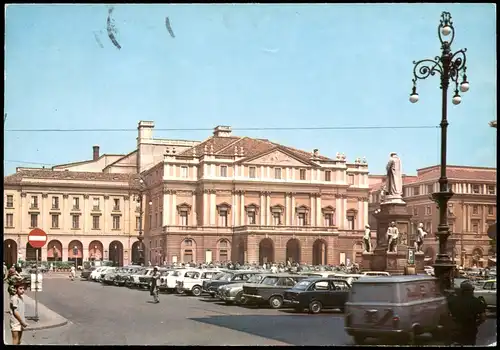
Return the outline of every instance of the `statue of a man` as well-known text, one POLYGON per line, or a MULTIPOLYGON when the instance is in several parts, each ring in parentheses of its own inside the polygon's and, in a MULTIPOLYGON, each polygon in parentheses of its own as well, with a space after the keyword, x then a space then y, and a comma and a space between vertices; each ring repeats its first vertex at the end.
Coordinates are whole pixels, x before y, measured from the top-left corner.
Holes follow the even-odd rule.
POLYGON ((424 231, 423 227, 424 227, 423 223, 419 223, 417 230, 415 245, 416 252, 422 252, 422 248, 421 250, 424 240, 424 239, 427 234, 428 233, 424 231))
POLYGON ((402 167, 400 158, 398 157, 396 153, 392 152, 386 167, 387 174, 386 185, 386 192, 388 196, 392 196, 401 197, 403 192, 402 187, 402 167))
POLYGON ((370 252, 371 250, 371 232, 369 224, 365 225, 365 230, 363 238, 364 247, 366 252, 370 252))
POLYGON ((388 239, 388 252, 393 252, 397 251, 395 249, 399 235, 399 231, 397 227, 395 222, 391 222, 390 226, 389 226, 387 231, 388 239))

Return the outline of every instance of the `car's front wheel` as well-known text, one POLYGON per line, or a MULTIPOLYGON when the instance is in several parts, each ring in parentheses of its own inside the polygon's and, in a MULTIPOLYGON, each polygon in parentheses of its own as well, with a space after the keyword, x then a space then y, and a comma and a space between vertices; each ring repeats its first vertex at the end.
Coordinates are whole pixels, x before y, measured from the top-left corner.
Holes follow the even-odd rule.
POLYGON ((312 301, 309 306, 309 309, 310 313, 315 314, 316 314, 320 313, 322 309, 322 305, 321 302, 317 301, 312 301))
POLYGON ((198 286, 194 286, 191 291, 193 295, 198 297, 199 296, 202 294, 202 290, 201 287, 198 286))
POLYGON ((269 301, 270 306, 274 309, 280 309, 283 304, 283 299, 279 296, 274 296, 270 298, 269 301))
POLYGON ((236 303, 242 305, 244 305, 246 302, 246 300, 244 296, 243 295, 243 291, 239 291, 241 292, 238 292, 235 298, 236 303))

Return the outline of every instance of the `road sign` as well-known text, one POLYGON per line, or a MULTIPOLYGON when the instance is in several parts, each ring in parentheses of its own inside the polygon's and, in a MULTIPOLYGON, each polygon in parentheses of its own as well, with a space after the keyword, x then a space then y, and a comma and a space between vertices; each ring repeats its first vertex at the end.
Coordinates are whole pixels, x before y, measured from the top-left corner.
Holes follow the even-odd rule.
POLYGON ((408 253, 407 264, 410 265, 414 265, 415 263, 415 249, 413 248, 408 248, 408 253))
POLYGON ((46 244, 47 240, 47 235, 43 230, 36 228, 29 233, 28 237, 28 241, 33 248, 41 248, 46 244))
POLYGON ((40 273, 36 274, 35 272, 35 274, 31 274, 31 291, 35 291, 40 292, 42 291, 42 287, 43 275, 40 273))

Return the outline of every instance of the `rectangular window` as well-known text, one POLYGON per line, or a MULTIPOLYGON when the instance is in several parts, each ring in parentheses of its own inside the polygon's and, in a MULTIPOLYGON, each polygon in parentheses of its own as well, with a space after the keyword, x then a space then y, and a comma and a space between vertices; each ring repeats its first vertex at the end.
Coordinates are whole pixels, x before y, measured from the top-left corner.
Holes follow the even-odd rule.
POLYGON ((73 197, 73 210, 79 210, 80 208, 79 204, 80 204, 79 198, 77 197, 73 197))
POLYGON ((113 216, 113 229, 115 230, 119 230, 120 228, 120 216, 113 216))
POLYGON ((276 168, 274 169, 275 173, 275 179, 279 179, 283 178, 280 176, 282 175, 281 172, 282 169, 280 168, 276 168))
POLYGON ((141 228, 141 221, 140 217, 136 217, 136 230, 140 230, 141 228))
POLYGON ((434 185, 428 185, 427 188, 427 193, 430 194, 434 192, 434 185))
POLYGON ((431 206, 426 206, 426 215, 431 215, 431 206))
POLYGON ((154 222, 154 227, 158 227, 159 226, 158 217, 158 213, 155 213, 154 222))
POLYGON ((474 194, 480 194, 480 186, 476 184, 472 186, 472 190, 474 194))
POLYGON ((488 215, 494 215, 494 207, 493 205, 489 205, 488 208, 488 215))
POLYGON ((52 196, 52 209, 56 209, 55 210, 59 209, 59 197, 54 196, 53 198, 52 196))
POLYGON ((54 213, 51 217, 51 224, 52 226, 50 227, 54 229, 59 228, 59 215, 55 214, 54 213))
POLYGON ((228 251, 224 249, 225 250, 220 250, 219 253, 219 261, 224 262, 228 261, 228 251))
POLYGON ((448 214, 450 215, 454 215, 454 203, 453 205, 452 203, 448 205, 448 214))
POLYGON ((13 208, 13 195, 7 195, 6 198, 6 207, 9 208, 13 208))
POLYGON ((325 181, 330 182, 331 180, 331 171, 325 171, 325 181))
POLYGON ((333 214, 331 213, 326 213, 324 214, 325 220, 325 226, 328 227, 334 226, 333 219, 333 214))
POLYGON ((425 225, 425 230, 428 234, 429 233, 432 231, 432 227, 431 222, 426 222, 425 225))
POLYGON ((449 221, 448 224, 450 232, 451 233, 453 234, 454 232, 454 223, 453 221, 449 221))
POLYGON ((79 222, 80 224, 79 215, 72 215, 72 228, 75 229, 79 229, 80 227, 79 222))
MULTIPOLYGON (((38 196, 32 196, 31 199, 31 209, 38 209, 38 196)), ((35 227, 34 225, 33 227, 35 227)))
POLYGON ((273 212, 273 225, 276 226, 283 224, 281 222, 281 213, 277 212, 273 212))
POLYGON ((99 211, 100 209, 100 199, 98 198, 93 198, 93 210, 95 211, 99 211))
POLYGON ((348 184, 350 185, 354 185, 354 175, 350 174, 348 176, 348 184))
POLYGON ((256 178, 256 167, 249 167, 249 178, 256 178))
POLYGON ((419 214, 418 211, 418 207, 414 207, 413 209, 413 213, 414 215, 418 215, 419 214))
POLYGON ((347 216, 348 224, 348 229, 351 230, 355 230, 355 217, 353 216, 347 216))
POLYGON ((161 210, 159 216, 159 221, 160 227, 163 227, 163 213, 161 210))
POLYGON ((488 188, 488 193, 491 195, 495 195, 496 191, 496 187, 491 185, 489 185, 488 188))
POLYGON ((180 214, 180 225, 183 226, 188 226, 188 212, 186 211, 181 211, 180 214))
POLYGON ((472 209, 474 215, 478 215, 479 213, 479 209, 478 205, 473 205, 473 209, 472 207, 473 211, 472 209))
POLYGON ((30 222, 30 228, 36 228, 38 225, 38 215, 36 214, 31 214, 30 219, 31 219, 30 222))
POLYGON ((228 225, 228 212, 224 210, 225 211, 220 211, 220 225, 223 227, 227 227, 228 225))
POLYGON ((256 220, 255 213, 254 211, 249 211, 248 214, 248 224, 250 225, 254 225, 256 224, 256 220))
POLYGON ((113 210, 118 211, 120 210, 120 199, 116 198, 112 201, 114 202, 113 210))
POLYGON ((184 178, 188 178, 188 167, 186 166, 181 166, 181 177, 184 178))
POLYGON ((305 226, 307 224, 306 219, 306 213, 298 213, 298 226, 305 226))
POLYGON ((306 180, 306 169, 300 169, 300 180, 306 180))
POLYGON ((151 230, 153 226, 152 225, 152 216, 150 213, 149 218, 149 227, 151 230))
POLYGON ((420 188, 418 187, 413 187, 413 195, 416 196, 420 194, 420 188))
POLYGON ((92 227, 95 231, 96 230, 100 229, 100 217, 98 216, 92 216, 93 223, 92 227))
POLYGON ((227 173, 228 167, 226 166, 220 166, 220 176, 223 177, 227 177, 227 173))
POLYGON ((477 233, 479 233, 479 229, 480 223, 479 225, 479 220, 472 220, 471 223, 472 228, 472 232, 477 233))
POLYGON ((8 228, 14 227, 13 222, 13 214, 6 214, 6 220, 5 227, 9 227, 8 228))

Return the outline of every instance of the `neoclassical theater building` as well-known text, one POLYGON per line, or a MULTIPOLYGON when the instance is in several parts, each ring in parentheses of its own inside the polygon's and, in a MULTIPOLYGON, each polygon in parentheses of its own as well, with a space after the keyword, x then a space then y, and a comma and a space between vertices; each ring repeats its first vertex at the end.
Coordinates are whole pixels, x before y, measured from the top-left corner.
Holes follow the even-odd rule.
POLYGON ((99 154, 99 146, 94 146, 92 160, 56 166, 50 169, 18 168, 15 174, 4 178, 4 252, 6 262, 19 259, 34 260, 35 252, 27 243, 27 235, 32 228, 39 227, 48 233, 48 243, 41 251, 42 260, 77 260, 104 259, 126 264, 137 261, 141 247, 137 239, 140 228, 144 233, 143 249, 147 261, 157 264, 164 262, 183 262, 234 261, 256 263, 289 261, 318 264, 334 264, 354 262, 357 251, 361 251, 364 225, 368 223, 368 168, 366 160, 358 158, 350 162, 340 152, 332 159, 315 150, 307 152, 266 140, 233 135, 229 126, 217 126, 210 137, 203 142, 153 138, 154 122, 141 120, 138 127, 137 149, 125 155, 99 154))

